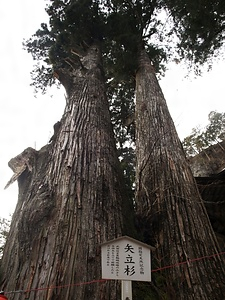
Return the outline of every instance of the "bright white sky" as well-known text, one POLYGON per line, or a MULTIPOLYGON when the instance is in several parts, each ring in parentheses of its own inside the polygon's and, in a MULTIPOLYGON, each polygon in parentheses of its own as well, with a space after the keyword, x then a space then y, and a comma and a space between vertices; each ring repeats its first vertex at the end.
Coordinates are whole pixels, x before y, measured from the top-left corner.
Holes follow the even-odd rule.
MULTIPOLYGON (((22 40, 30 37, 39 27, 40 23, 48 21, 44 10, 45 4, 45 0, 12 0, 10 1, 2 1, 0 9, 0 31, 2 43, 0 49, 0 56, 2 71, 0 75, 1 89, 0 112, 0 199, 0 217, 7 217, 13 213, 17 200, 17 183, 12 184, 8 189, 4 190, 4 186, 13 174, 11 170, 8 166, 8 161, 20 153, 26 148, 30 146, 38 150, 47 143, 53 132, 53 125, 60 119, 64 109, 65 100, 63 91, 54 90, 48 95, 39 95, 35 98, 33 92, 33 88, 29 86, 31 82, 30 77, 30 73, 33 63, 31 56, 22 49, 22 40)), ((183 67, 174 63, 170 65, 165 77, 160 82, 162 88, 179 135, 181 139, 188 135, 193 127, 206 124, 208 113, 213 110, 220 112, 225 112, 223 101, 225 93, 224 80, 223 73, 225 69, 225 61, 214 64, 213 69, 210 73, 206 73, 201 77, 197 79, 184 78, 188 71, 183 67)))

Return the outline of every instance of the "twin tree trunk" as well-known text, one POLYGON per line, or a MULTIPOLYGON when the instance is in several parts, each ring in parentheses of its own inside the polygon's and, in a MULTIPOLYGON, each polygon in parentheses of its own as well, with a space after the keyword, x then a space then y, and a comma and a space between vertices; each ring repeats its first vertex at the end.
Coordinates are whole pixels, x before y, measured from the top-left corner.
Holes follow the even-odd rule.
POLYGON ((94 45, 89 50, 82 62, 83 67, 60 75, 62 82, 66 76, 68 98, 64 114, 60 123, 55 126, 55 133, 52 139, 52 143, 44 147, 39 151, 29 148, 20 155, 12 160, 11 165, 26 164, 26 170, 18 177, 19 187, 19 200, 13 218, 9 237, 5 248, 2 266, 4 277, 2 288, 6 291, 26 290, 26 293, 14 293, 10 294, 10 300, 27 299, 51 300, 94 299, 103 300, 107 299, 114 300, 119 299, 119 283, 114 281, 103 282, 85 283, 101 279, 101 256, 100 245, 104 242, 128 233, 125 228, 130 221, 123 214, 130 210, 128 215, 132 215, 132 202, 130 207, 125 207, 129 202, 123 190, 122 180, 119 174, 119 167, 104 84, 104 79, 101 69, 101 54, 98 46, 94 45))
MULTIPOLYGON (((132 228, 132 221, 128 216, 132 216, 132 204, 126 197, 122 178, 119 174, 119 168, 101 67, 101 57, 99 46, 92 46, 82 61, 83 67, 68 71, 62 70, 59 78, 66 88, 68 96, 66 107, 61 122, 56 125, 52 142, 39 151, 29 148, 10 162, 11 167, 17 174, 19 186, 19 199, 13 218, 10 233, 4 252, 1 271, 3 275, 2 288, 9 292, 21 290, 25 291, 10 294, 10 300, 30 299, 49 300, 93 300, 115 300, 120 298, 118 282, 97 282, 101 277, 100 258, 100 244, 123 234, 130 234, 127 228, 132 228), (81 284, 96 281, 89 284, 81 284)), ((153 268, 158 268, 217 253, 217 244, 201 199, 191 172, 186 162, 183 151, 153 69, 147 56, 142 52, 136 85, 136 149, 137 155, 136 180, 136 204, 138 216, 143 225, 143 239, 157 249, 153 254, 153 268)), ((169 298, 178 299, 223 299, 225 295, 223 262, 221 257, 217 256, 210 259, 192 262, 157 272, 155 286, 160 282, 164 289, 159 299, 169 298)))
POLYGON ((177 266, 172 266, 181 262, 218 253, 217 243, 202 201, 199 195, 195 181, 188 165, 163 95, 156 78, 154 70, 146 53, 143 51, 140 57, 140 64, 136 79, 136 151, 137 155, 136 178, 136 201, 138 217, 143 223, 145 241, 156 247, 156 251, 153 254, 153 267, 157 269, 162 267, 171 266, 171 268, 165 269, 156 274, 164 289, 167 299, 219 299, 224 299, 225 289, 224 262, 220 256, 216 256, 210 259, 204 259, 177 266))

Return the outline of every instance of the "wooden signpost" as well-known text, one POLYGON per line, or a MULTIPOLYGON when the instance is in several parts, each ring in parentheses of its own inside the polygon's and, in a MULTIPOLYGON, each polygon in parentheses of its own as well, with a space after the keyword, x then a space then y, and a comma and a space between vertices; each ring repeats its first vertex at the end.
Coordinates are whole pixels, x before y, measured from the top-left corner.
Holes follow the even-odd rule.
POLYGON ((132 300, 132 281, 151 281, 151 252, 154 248, 141 242, 127 236, 123 236, 116 239, 106 242, 101 245, 102 263, 102 278, 107 279, 122 280, 121 292, 122 296, 122 300, 132 300))

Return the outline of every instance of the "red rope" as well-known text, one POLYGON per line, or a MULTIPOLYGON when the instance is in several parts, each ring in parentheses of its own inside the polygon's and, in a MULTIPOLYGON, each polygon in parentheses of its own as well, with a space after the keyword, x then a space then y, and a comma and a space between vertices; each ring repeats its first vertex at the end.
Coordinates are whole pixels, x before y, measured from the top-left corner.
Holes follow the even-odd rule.
POLYGON ((52 286, 40 288, 31 289, 27 290, 19 290, 15 291, 5 292, 5 294, 20 293, 28 293, 34 291, 39 291, 52 289, 63 288, 74 286, 88 285, 91 284, 101 282, 101 283, 104 282, 109 281, 106 279, 102 279, 98 280, 93 280, 91 281, 78 283, 70 284, 56 286, 52 286))
MULTIPOLYGON (((39 291, 43 290, 65 288, 73 286, 77 286, 86 285, 97 283, 102 283, 110 280, 108 279, 101 279, 99 280, 94 280, 86 282, 77 283, 64 285, 58 286, 54 286, 39 288, 27 290, 19 290, 15 291, 5 292, 5 294, 20 293, 28 293, 34 291, 39 291)), ((219 252, 221 253, 217 253, 210 255, 204 256, 192 259, 188 259, 188 260, 171 265, 169 265, 152 270, 151 271, 152 273, 155 272, 161 271, 167 269, 177 267, 181 265, 187 264, 193 262, 199 261, 205 259, 211 259, 217 256, 220 256, 225 254, 225 252, 219 252)))
POLYGON ((151 272, 155 272, 167 269, 176 267, 182 265, 197 261, 199 261, 205 259, 210 259, 214 257, 224 255, 225 253, 225 252, 222 252, 218 253, 206 256, 198 257, 200 258, 189 259, 185 261, 176 263, 175 264, 166 266, 159 268, 156 269, 151 271, 151 272))

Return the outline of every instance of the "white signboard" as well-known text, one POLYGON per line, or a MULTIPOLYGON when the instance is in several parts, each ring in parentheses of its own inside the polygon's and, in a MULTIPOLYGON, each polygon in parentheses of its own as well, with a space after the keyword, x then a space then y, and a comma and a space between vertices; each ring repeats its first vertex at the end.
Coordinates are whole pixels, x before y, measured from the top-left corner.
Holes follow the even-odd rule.
POLYGON ((129 280, 136 281, 151 281, 151 270, 150 249, 151 247, 145 244, 126 236, 105 243, 101 245, 102 253, 102 278, 107 279, 129 280))

